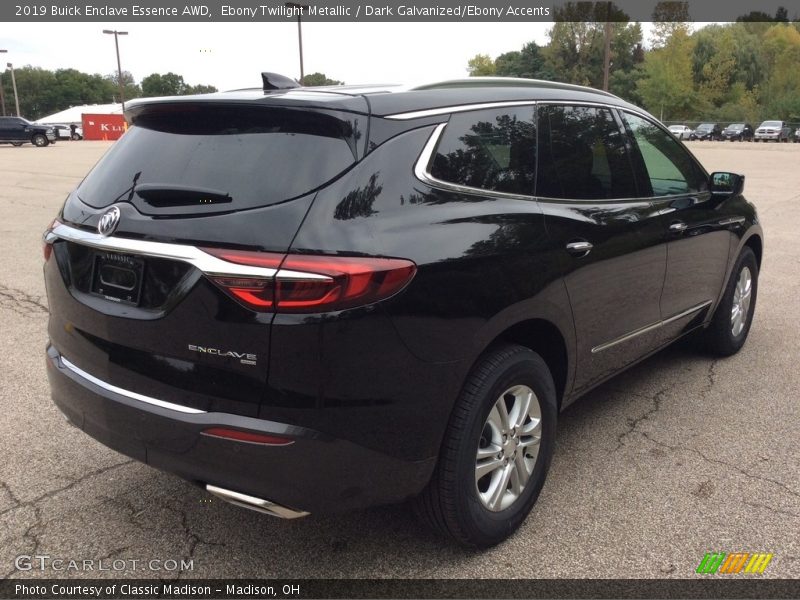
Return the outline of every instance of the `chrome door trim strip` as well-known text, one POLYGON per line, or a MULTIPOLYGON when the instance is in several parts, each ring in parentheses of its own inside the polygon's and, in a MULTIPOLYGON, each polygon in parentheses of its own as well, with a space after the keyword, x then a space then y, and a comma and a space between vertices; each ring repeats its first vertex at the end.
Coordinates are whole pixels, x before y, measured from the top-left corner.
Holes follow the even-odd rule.
POLYGON ((150 397, 115 386, 104 381, 90 374, 76 366, 63 356, 59 356, 59 360, 64 367, 83 379, 107 391, 135 400, 151 405, 182 413, 191 414, 205 414, 206 411, 180 405, 150 397))
POLYGON ((662 325, 667 325, 698 311, 711 305, 712 301, 709 300, 692 307, 667 319, 662 321, 662 325))
POLYGON ((646 326, 633 331, 615 339, 597 346, 591 349, 591 353, 594 354, 601 352, 617 345, 630 340, 641 335, 663 327, 712 305, 712 301, 706 301, 681 312, 666 319, 646 326))
POLYGON ((741 224, 745 222, 746 218, 742 216, 738 217, 733 217, 721 220, 717 223, 721 226, 725 226, 735 224, 741 224))

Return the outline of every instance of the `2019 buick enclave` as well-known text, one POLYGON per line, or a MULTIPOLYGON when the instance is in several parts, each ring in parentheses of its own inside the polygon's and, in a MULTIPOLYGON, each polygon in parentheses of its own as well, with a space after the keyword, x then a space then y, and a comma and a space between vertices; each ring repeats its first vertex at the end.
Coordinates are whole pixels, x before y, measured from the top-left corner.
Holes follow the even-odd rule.
POLYGON ((502 541, 523 522, 543 486, 554 447, 558 412, 584 393, 689 332, 699 330, 711 351, 728 356, 743 346, 753 318, 763 243, 755 208, 742 196, 743 175, 707 173, 693 155, 650 115, 606 92, 543 81, 480 78, 419 86, 305 88, 266 73, 263 89, 202 96, 131 101, 127 106, 128 130, 69 197, 45 237, 45 276, 50 309, 48 361, 53 400, 72 423, 113 449, 202 485, 228 501, 286 518, 408 500, 431 525, 465 544, 483 547, 502 541))

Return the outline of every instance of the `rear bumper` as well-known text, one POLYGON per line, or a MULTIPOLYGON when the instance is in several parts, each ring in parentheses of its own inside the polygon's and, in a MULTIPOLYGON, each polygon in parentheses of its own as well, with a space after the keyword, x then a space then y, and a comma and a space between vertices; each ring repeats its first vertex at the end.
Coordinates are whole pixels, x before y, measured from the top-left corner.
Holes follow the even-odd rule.
POLYGON ((142 462, 200 484, 213 486, 265 499, 296 511, 327 513, 401 501, 419 493, 430 478, 436 460, 404 461, 310 429, 257 418, 191 409, 189 413, 178 407, 111 386, 73 366, 51 346, 47 350, 48 375, 54 402, 73 424, 107 446, 142 462), (211 437, 200 432, 219 426, 293 439, 292 445, 270 446, 211 437))

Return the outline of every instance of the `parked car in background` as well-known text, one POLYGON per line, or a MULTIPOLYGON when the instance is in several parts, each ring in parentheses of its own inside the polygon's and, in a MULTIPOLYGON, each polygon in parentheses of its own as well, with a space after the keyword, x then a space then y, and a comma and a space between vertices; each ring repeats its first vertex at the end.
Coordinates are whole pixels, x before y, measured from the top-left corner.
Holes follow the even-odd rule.
POLYGON ((752 141, 754 133, 752 125, 745 123, 736 123, 728 125, 721 133, 722 140, 737 141, 741 142, 744 141, 752 141))
POLYGON ((794 133, 793 140, 794 143, 800 143, 800 127, 798 127, 794 133))
POLYGON ((721 126, 717 123, 704 123, 699 125, 690 136, 690 140, 709 141, 716 141, 722 139, 722 131, 721 126))
MULTIPOLYGON (((728 172, 708 173, 693 155, 649 113, 607 92, 567 84, 506 78, 474 78, 412 86, 300 88, 289 78, 264 73, 264 88, 218 94, 137 100, 126 103, 127 132, 68 197, 44 238, 44 272, 49 308, 46 359, 53 400, 71 423, 113 449, 197 483, 227 502, 290 519, 413 499, 418 514, 432 527, 467 546, 488 547, 505 539, 521 525, 539 496, 554 450, 559 411, 612 376, 694 330, 716 355, 731 356, 745 344, 756 304, 763 234, 755 208, 743 195, 744 176, 728 172)), ((571 502, 563 497, 550 502, 551 509, 571 502)))
POLYGON ((691 128, 685 125, 672 125, 667 128, 677 139, 681 140, 690 139, 690 137, 693 132, 691 128))
POLYGON ((783 121, 769 120, 764 122, 755 130, 754 142, 763 141, 788 142, 791 135, 791 128, 783 121))
POLYGON ((0 144, 11 144, 15 146, 20 146, 26 143, 31 143, 38 147, 43 147, 55 143, 57 139, 56 134, 53 128, 49 126, 37 125, 21 117, 0 117, 0 144))
POLYGON ((83 131, 81 126, 76 126, 74 133, 72 130, 72 126, 65 124, 56 124, 51 126, 54 130, 58 140, 79 140, 83 139, 83 131))

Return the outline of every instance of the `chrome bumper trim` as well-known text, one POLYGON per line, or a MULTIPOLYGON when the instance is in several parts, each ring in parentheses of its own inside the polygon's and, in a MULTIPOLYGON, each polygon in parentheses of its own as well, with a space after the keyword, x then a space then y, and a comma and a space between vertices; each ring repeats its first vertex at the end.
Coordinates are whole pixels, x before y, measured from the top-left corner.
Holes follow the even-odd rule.
POLYGON ((83 379, 105 390, 125 397, 131 399, 162 408, 188 414, 205 414, 205 411, 168 402, 147 396, 118 387, 108 383, 84 371, 73 364, 63 356, 59 356, 59 360, 64 367, 83 379))
POLYGON ((294 510, 270 501, 234 491, 207 484, 206 489, 208 492, 222 499, 231 504, 284 519, 293 519, 309 515, 310 513, 303 511, 294 510))
POLYGON ((277 270, 272 268, 243 265, 220 259, 195 246, 151 241, 110 236, 106 237, 98 233, 75 228, 63 223, 56 223, 44 236, 45 241, 52 242, 57 238, 98 249, 180 261, 196 267, 206 275, 215 276, 227 276, 311 280, 329 280, 327 276, 314 273, 298 272, 283 269, 277 270))

